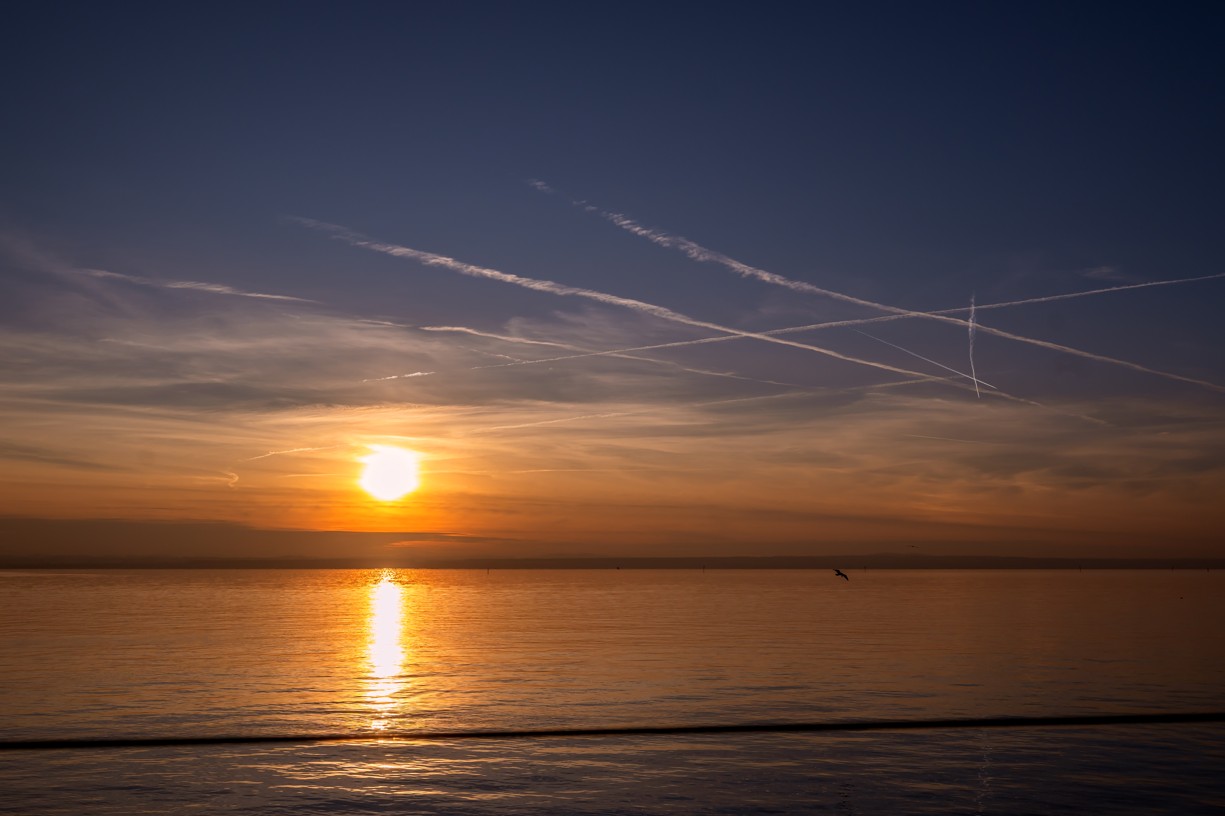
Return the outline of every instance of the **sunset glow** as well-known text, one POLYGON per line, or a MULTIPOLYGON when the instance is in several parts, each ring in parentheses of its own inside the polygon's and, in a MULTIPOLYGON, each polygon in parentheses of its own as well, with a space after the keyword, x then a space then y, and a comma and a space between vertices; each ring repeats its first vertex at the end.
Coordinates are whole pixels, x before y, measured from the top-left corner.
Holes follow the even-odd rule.
POLYGON ((37 3, 21 7, 46 24, 15 26, 8 156, 20 157, 0 196, 0 555, 10 566, 257 558, 406 566, 509 558, 922 557, 1219 558, 1225 473, 1225 352, 1218 321, 1225 285, 1220 168, 1216 29, 1174 14, 1162 48, 1133 49, 1150 24, 1115 19, 1128 33, 1102 35, 1100 14, 1047 26, 1041 14, 978 3, 979 24, 956 11, 877 15, 813 6, 810 19, 702 8, 703 34, 683 11, 652 9, 695 38, 686 44, 635 14, 612 14, 598 25, 391 4, 387 15, 302 16, 303 34, 268 69, 265 26, 246 13, 169 26, 108 9, 61 37, 23 37, 21 31, 60 31, 60 20, 37 3), (403 30, 425 31, 410 49, 369 40, 403 30), (231 62, 214 47, 250 25, 231 62))
POLYGON ((371 445, 372 454, 358 459, 366 465, 359 480, 359 485, 373 497, 381 501, 395 501, 416 490, 420 484, 419 464, 420 456, 415 452, 391 446, 371 445))

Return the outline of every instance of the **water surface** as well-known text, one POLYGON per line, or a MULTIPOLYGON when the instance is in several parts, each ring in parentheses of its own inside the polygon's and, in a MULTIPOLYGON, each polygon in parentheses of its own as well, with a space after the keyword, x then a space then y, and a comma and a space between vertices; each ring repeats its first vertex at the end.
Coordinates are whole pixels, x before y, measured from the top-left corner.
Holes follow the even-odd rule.
MULTIPOLYGON (((0 581, 0 686, 6 691, 2 738, 406 731, 1213 710, 1225 699, 1225 649, 1215 624, 1225 618, 1225 584, 1219 571, 849 571, 850 582, 823 571, 220 571, 8 572, 0 581)), ((361 812, 958 812, 1013 813, 1095 810, 1211 812, 1225 804, 1225 730, 1211 725, 1010 731, 620 738, 444 743, 257 746, 7 755, 0 758, 1 812, 361 812)))

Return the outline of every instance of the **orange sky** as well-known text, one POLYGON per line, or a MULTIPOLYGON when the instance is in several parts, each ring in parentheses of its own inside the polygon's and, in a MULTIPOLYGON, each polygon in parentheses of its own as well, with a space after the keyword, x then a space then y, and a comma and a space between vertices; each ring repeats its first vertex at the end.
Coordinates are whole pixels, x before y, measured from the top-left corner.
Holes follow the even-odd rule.
MULTIPOLYGON (((1077 405, 1058 410, 926 393, 912 387, 861 391, 852 398, 819 389, 737 401, 626 400, 601 404, 598 415, 582 404, 531 402, 472 409, 393 405, 235 411, 191 406, 52 408, 43 400, 8 406, 9 428, 37 445, 0 465, 4 514, 50 518, 224 521, 255 527, 404 533, 395 551, 434 555, 723 555, 820 554, 847 550, 894 551, 918 543, 928 552, 979 552, 991 554, 1202 554, 1214 551, 1220 513, 1213 501, 1225 484, 1186 468, 1199 449, 1217 444, 1212 420, 1139 433, 1094 425, 1074 415, 1077 405), (371 445, 398 445, 421 453, 422 487, 397 501, 377 501, 356 484, 371 445)), ((341 543, 329 554, 347 555, 341 543)))

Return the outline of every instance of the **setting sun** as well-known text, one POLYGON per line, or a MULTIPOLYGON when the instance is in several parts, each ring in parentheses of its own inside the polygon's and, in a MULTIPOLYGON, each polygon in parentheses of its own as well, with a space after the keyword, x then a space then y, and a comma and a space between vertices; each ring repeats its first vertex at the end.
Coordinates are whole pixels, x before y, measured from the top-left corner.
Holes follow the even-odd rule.
POLYGON ((394 501, 416 490, 420 483, 419 465, 420 457, 416 452, 392 446, 370 445, 372 453, 358 460, 366 465, 358 482, 361 487, 374 498, 383 501, 394 501))

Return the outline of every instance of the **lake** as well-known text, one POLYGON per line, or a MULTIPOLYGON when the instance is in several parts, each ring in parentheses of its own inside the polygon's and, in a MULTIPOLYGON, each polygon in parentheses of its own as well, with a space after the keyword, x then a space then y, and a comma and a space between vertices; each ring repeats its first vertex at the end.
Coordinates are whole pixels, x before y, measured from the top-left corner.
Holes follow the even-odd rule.
MULTIPOLYGON (((238 735, 562 728, 1219 710, 1225 706, 1225 573, 1204 571, 848 570, 849 581, 822 570, 163 570, 11 571, 0 574, 0 687, 5 697, 0 739, 238 735)), ((134 748, 0 754, 0 813, 792 813, 1219 813, 1225 806, 1225 725, 1148 725, 818 734, 744 734, 134 748)))

